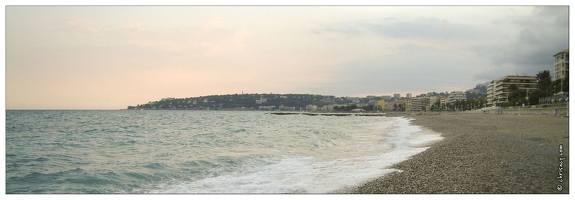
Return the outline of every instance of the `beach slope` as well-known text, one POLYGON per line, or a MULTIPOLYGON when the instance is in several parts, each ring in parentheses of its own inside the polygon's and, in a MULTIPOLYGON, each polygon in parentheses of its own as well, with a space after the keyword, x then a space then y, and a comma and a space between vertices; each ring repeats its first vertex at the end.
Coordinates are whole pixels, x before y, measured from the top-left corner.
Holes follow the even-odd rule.
POLYGON ((373 194, 387 193, 396 194, 428 194, 443 193, 456 194, 460 193, 469 194, 487 193, 492 194, 548 193, 546 194, 569 193, 568 176, 569 125, 567 117, 544 115, 485 114, 476 112, 460 112, 458 113, 443 113, 439 115, 409 115, 405 117, 414 119, 411 124, 427 128, 442 134, 445 139, 433 145, 427 150, 413 157, 392 167, 404 171, 391 173, 348 191, 350 193, 373 194), (565 159, 562 174, 563 181, 561 184, 559 177, 560 160, 559 145, 563 146, 565 159), (562 186, 562 191, 558 191, 558 186, 562 186))

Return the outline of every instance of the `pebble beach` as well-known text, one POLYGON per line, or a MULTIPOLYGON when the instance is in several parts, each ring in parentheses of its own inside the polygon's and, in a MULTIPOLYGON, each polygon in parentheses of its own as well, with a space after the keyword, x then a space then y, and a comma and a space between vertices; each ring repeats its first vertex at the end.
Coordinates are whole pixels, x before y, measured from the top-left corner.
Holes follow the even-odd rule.
POLYGON ((527 110, 521 115, 511 111, 507 111, 502 114, 487 114, 477 111, 434 114, 413 114, 404 116, 412 120, 412 124, 441 134, 445 138, 423 152, 414 156, 410 159, 397 164, 391 167, 402 171, 392 173, 368 182, 356 188, 349 189, 344 193, 361 194, 569 194, 569 188, 569 121, 568 117, 543 111, 531 112, 527 110), (560 155, 560 144, 563 149, 563 155, 560 155))

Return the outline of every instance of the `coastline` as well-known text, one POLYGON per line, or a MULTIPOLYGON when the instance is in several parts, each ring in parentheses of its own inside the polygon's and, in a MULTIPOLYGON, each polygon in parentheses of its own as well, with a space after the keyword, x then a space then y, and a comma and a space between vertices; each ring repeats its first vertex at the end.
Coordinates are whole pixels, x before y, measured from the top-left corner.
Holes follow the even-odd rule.
POLYGON ((475 111, 467 112, 445 113, 430 115, 402 115, 408 118, 412 119, 411 124, 440 133, 444 139, 434 144, 427 150, 391 167, 404 171, 391 173, 368 182, 355 188, 350 188, 343 193, 362 194, 516 194, 569 194, 569 154, 569 121, 567 117, 542 114, 528 114, 522 115, 510 114, 486 114, 475 111), (559 147, 560 143, 565 151, 562 174, 563 182, 558 181, 560 162, 559 147), (557 185, 562 186, 562 191, 558 191, 557 185))

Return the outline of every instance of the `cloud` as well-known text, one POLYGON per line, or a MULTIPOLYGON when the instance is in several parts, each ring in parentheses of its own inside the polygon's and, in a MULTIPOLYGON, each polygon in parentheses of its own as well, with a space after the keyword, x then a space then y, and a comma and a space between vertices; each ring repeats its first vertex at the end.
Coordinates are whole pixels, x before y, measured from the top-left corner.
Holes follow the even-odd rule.
POLYGON ((405 38, 414 39, 445 39, 454 40, 477 39, 489 37, 488 31, 480 28, 465 24, 453 23, 446 19, 443 19, 431 17, 423 17, 411 20, 394 18, 389 17, 381 20, 373 21, 358 21, 342 23, 328 26, 323 28, 323 30, 314 30, 315 33, 336 33, 351 36, 363 36, 373 34, 381 37, 405 39, 405 38))
POLYGON ((219 28, 211 28, 188 26, 189 27, 147 29, 139 25, 138 28, 126 28, 118 32, 118 36, 129 45, 154 49, 162 51, 167 51, 186 54, 190 56, 215 56, 230 51, 245 48, 245 40, 250 34, 246 29, 242 28, 232 29, 234 30, 219 28))
POLYGON ((515 16, 509 19, 503 20, 502 26, 512 27, 516 31, 510 32, 504 37, 498 38, 496 43, 490 43, 477 45, 471 48, 478 54, 491 60, 492 66, 488 66, 480 73, 475 77, 491 77, 492 80, 506 75, 517 74, 535 75, 537 72, 545 70, 553 71, 553 55, 568 48, 568 24, 564 22, 568 19, 568 7, 540 6, 534 9, 535 16, 528 17, 522 16, 515 16))
POLYGON ((382 93, 387 94, 398 92, 419 92, 464 90, 475 85, 479 82, 485 82, 485 80, 475 80, 473 76, 480 69, 485 60, 481 58, 477 58, 466 56, 467 52, 452 50, 446 50, 441 47, 425 46, 414 44, 406 44, 397 48, 395 54, 381 54, 375 57, 358 59, 344 63, 342 68, 332 73, 332 81, 316 85, 312 87, 311 91, 329 91, 329 93, 334 95, 353 94, 357 95, 382 93))
POLYGON ((83 18, 74 18, 65 21, 63 26, 62 26, 64 30, 72 33, 77 35, 86 36, 102 36, 107 34, 96 27, 95 26, 93 22, 87 19, 83 18))
POLYGON ((498 35, 490 32, 492 27, 482 27, 478 25, 453 23, 446 19, 427 17, 412 19, 387 18, 377 21, 355 21, 328 25, 321 29, 316 29, 311 32, 325 40, 339 45, 339 51, 345 52, 340 55, 349 59, 329 70, 333 70, 332 77, 333 81, 314 86, 317 91, 328 90, 335 94, 352 94, 387 93, 411 91, 415 92, 464 90, 490 79, 483 76, 474 76, 482 71, 484 67, 490 65, 489 58, 478 55, 484 52, 478 50, 476 46, 485 47, 486 52, 491 47, 492 39, 498 35))
POLYGON ((143 26, 145 25, 141 23, 133 23, 131 24, 127 24, 122 26, 123 29, 138 29, 143 26))
MULTIPOLYGON (((85 45, 100 45, 113 44, 108 41, 114 40, 114 46, 121 45, 129 47, 136 47, 148 49, 155 51, 168 52, 178 55, 212 57, 217 56, 227 52, 243 49, 246 45, 245 40, 250 36, 250 32, 244 28, 227 29, 222 27, 223 19, 217 18, 207 21, 204 25, 198 26, 160 27, 150 27, 142 23, 133 23, 125 24, 119 27, 112 27, 107 30, 99 29, 91 20, 83 18, 74 18, 65 21, 60 29, 74 34, 79 37, 96 36, 98 38, 91 38, 90 42, 82 38, 75 38, 85 45)), ((82 43, 76 43, 77 45, 82 43)))
POLYGON ((569 23, 569 11, 567 6, 539 6, 535 7, 534 12, 538 17, 550 17, 554 19, 552 24, 558 27, 568 27, 569 23))

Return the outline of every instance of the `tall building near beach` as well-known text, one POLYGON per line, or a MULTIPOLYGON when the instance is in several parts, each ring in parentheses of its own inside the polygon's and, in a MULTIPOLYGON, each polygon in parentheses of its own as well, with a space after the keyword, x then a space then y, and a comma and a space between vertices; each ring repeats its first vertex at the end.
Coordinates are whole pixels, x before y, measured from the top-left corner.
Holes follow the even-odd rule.
POLYGON ((446 103, 454 103, 458 101, 464 101, 466 100, 466 96, 464 92, 462 91, 453 91, 448 97, 448 102, 446 103))
POLYGON ((537 78, 534 76, 527 76, 509 75, 493 81, 487 87, 487 95, 488 105, 496 105, 505 103, 509 103, 508 98, 510 91, 509 87, 512 85, 516 85, 518 90, 525 91, 529 90, 533 91, 537 89, 537 78))
POLYGON ((554 55, 555 59, 554 65, 555 75, 554 73, 555 80, 563 79, 569 76, 569 48, 565 50, 560 52, 554 55))
POLYGON ((488 84, 486 88, 487 94, 487 99, 486 97, 487 102, 487 106, 493 106, 495 102, 494 100, 495 92, 494 94, 495 88, 495 79, 494 81, 490 81, 492 82, 488 84))
POLYGON ((406 98, 409 98, 407 99, 412 98, 412 93, 407 93, 406 96, 406 98))
POLYGON ((397 94, 394 94, 393 98, 398 99, 400 98, 400 94, 396 93, 397 94))

